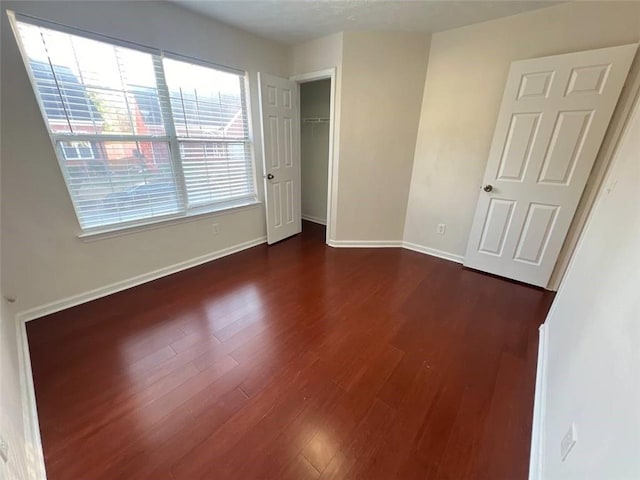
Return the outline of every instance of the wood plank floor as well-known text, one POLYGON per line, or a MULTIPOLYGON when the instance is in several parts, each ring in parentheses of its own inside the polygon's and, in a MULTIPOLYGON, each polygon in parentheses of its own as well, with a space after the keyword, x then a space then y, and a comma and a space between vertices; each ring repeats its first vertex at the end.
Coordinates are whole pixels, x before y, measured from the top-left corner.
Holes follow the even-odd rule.
POLYGON ((48 476, 49 480, 70 479, 354 479, 523 480, 527 478, 538 331, 553 298, 551 293, 461 268, 456 264, 401 249, 334 249, 324 246, 324 228, 305 222, 303 234, 270 247, 261 246, 29 323, 27 327, 48 476))

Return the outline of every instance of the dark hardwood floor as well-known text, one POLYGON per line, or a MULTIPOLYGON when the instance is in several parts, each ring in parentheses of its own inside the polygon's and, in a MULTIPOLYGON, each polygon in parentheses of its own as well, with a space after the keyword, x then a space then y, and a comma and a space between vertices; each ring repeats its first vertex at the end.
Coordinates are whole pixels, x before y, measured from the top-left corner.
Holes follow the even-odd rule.
POLYGON ((465 269, 459 265, 402 249, 334 249, 324 246, 324 228, 306 223, 303 234, 270 247, 260 246, 27 324, 48 479, 63 479, 352 479, 525 480, 527 476, 539 324, 544 320, 553 294, 465 269))

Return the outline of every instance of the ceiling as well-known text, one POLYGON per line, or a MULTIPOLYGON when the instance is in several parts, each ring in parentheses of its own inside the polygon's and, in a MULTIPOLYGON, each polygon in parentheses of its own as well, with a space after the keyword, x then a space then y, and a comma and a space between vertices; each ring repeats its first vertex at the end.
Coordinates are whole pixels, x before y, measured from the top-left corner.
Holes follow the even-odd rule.
POLYGON ((562 2, 542 0, 502 0, 492 1, 476 0, 469 1, 447 0, 354 0, 347 1, 316 0, 173 0, 174 3, 263 37, 285 44, 295 44, 326 35, 343 31, 367 30, 415 32, 432 33, 553 5, 562 2))

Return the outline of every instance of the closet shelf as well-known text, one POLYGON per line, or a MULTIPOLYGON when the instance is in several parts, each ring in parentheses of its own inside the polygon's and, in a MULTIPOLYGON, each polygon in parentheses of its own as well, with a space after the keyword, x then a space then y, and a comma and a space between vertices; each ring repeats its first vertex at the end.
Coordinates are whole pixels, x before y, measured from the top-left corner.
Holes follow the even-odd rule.
POLYGON ((306 117, 308 118, 303 118, 302 121, 304 123, 329 123, 329 118, 321 117, 306 117))

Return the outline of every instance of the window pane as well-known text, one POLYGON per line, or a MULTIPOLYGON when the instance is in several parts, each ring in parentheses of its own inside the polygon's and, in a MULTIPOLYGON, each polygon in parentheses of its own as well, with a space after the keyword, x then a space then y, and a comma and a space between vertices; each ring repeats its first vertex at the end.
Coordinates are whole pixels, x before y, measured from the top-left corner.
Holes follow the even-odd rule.
POLYGON ((71 143, 72 142, 61 142, 61 148, 63 149, 64 157, 67 159, 73 159, 77 158, 77 152, 76 150, 71 143))
POLYGON ((18 21, 18 29, 47 119, 51 131, 55 133, 142 135, 165 135, 159 100, 152 55, 121 47, 24 23, 18 21))
POLYGON ((60 144, 66 159, 91 159, 95 158, 93 151, 93 147, 91 142, 60 142, 60 144))
POLYGON ((171 59, 164 59, 163 63, 168 87, 176 131, 179 137, 204 138, 248 139, 248 134, 243 76, 171 59))
POLYGON ((75 142, 76 144, 76 148, 78 152, 79 156, 79 158, 87 159, 91 159, 95 158, 93 153, 93 149, 90 142, 75 142))
POLYGON ((83 228, 88 228, 148 218, 178 212, 179 204, 168 144, 164 142, 92 142, 93 159, 78 159, 78 149, 74 149, 76 156, 67 156, 68 147, 61 145, 63 168, 66 173, 68 186, 83 228))
POLYGON ((244 143, 206 142, 180 142, 180 149, 189 205, 191 207, 205 204, 250 197, 255 195, 250 152, 249 146, 244 143))

